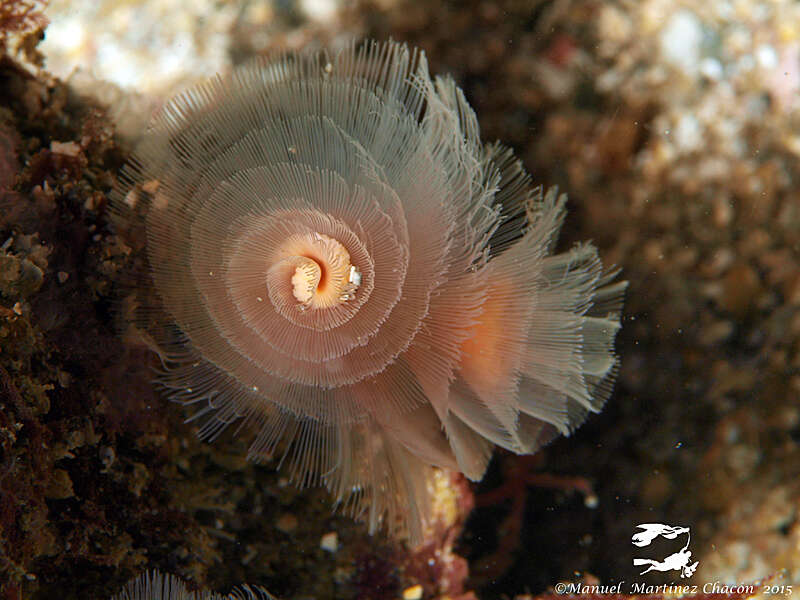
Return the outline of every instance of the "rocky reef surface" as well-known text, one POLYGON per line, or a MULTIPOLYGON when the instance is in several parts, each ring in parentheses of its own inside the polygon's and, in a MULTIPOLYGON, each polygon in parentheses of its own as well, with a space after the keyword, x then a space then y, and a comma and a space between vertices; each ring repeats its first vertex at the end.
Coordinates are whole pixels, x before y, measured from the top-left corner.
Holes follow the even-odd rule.
MULTIPOLYGON (((692 558, 700 562, 691 582, 749 583, 766 578, 786 586, 800 584, 800 404, 800 140, 797 133, 800 79, 800 9, 792 2, 593 2, 413 2, 409 0, 368 0, 337 5, 335 17, 325 22, 251 8, 226 17, 228 65, 271 49, 336 43, 348 37, 394 38, 425 48, 434 72, 452 72, 478 114, 483 138, 511 144, 537 180, 569 192, 569 213, 560 246, 593 237, 606 263, 617 263, 631 283, 618 349, 622 362, 617 389, 605 409, 570 438, 557 441, 532 459, 499 454, 486 480, 472 489, 461 480, 442 479, 443 526, 419 554, 365 533, 362 526, 330 513, 329 500, 321 490, 297 491, 269 466, 245 463, 246 440, 229 435, 212 444, 198 442, 180 407, 164 402, 149 382, 156 357, 141 343, 132 344, 119 325, 119 279, 137 251, 122 243, 108 223, 107 198, 129 149, 107 99, 89 100, 58 79, 6 55, 0 64, 0 598, 111 597, 129 579, 151 567, 175 574, 194 585, 222 591, 247 581, 286 598, 455 597, 474 589, 480 599, 545 592, 558 581, 665 583, 676 575, 639 574, 631 539, 639 523, 658 522, 690 526, 692 558)), ((40 21, 20 49, 34 52, 40 21)))

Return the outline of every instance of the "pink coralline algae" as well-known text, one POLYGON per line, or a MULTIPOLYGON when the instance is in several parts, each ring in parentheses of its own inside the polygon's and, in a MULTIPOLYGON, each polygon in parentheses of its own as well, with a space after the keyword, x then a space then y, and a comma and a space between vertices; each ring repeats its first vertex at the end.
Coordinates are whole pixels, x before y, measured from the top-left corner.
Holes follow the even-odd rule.
POLYGON ((551 254, 565 214, 565 196, 536 187, 508 148, 481 144, 476 116, 451 77, 430 77, 424 53, 396 43, 366 43, 335 54, 293 54, 251 65, 193 88, 169 102, 151 124, 122 177, 122 188, 112 204, 125 228, 143 230, 147 263, 143 309, 168 314, 171 324, 158 335, 141 334, 159 349, 167 368, 159 379, 172 399, 200 406, 201 435, 211 438, 239 418, 252 423, 258 432, 248 454, 256 461, 280 452, 297 484, 324 484, 342 506, 369 523, 419 540, 431 512, 427 483, 431 465, 481 479, 495 444, 520 454, 533 452, 558 434, 569 434, 591 412, 599 411, 611 389, 618 361, 613 349, 626 284, 604 269, 592 244, 580 244, 561 254, 551 254))

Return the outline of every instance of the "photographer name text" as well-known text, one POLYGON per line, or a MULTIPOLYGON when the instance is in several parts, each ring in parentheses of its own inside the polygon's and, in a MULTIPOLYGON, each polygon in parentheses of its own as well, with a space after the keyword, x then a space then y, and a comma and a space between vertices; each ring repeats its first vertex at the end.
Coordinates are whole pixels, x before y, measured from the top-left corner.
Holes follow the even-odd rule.
POLYGON ((561 582, 554 586, 555 593, 559 595, 609 595, 628 594, 639 595, 666 594, 678 596, 683 595, 706 594, 719 594, 751 596, 757 592, 766 595, 792 596, 793 586, 789 584, 774 585, 736 584, 725 583, 718 581, 692 585, 688 584, 664 584, 656 585, 639 582, 628 583, 621 581, 612 585, 596 584, 587 584, 580 582, 561 582))

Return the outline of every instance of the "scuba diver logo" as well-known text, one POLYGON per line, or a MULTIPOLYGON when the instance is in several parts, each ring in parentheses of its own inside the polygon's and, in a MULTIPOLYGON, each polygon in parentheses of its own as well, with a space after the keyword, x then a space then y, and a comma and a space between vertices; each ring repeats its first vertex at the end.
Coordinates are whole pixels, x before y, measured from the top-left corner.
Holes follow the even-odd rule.
POLYGON ((691 539, 689 527, 673 526, 656 523, 645 523, 637 526, 641 531, 632 535, 632 543, 639 548, 649 546, 652 541, 658 537, 663 537, 671 540, 685 534, 687 539, 681 550, 668 556, 661 561, 645 558, 633 558, 633 566, 649 565, 647 569, 641 572, 642 575, 651 571, 657 571, 664 572, 672 570, 679 570, 681 578, 690 577, 695 571, 700 561, 690 564, 692 553, 688 549, 691 539))

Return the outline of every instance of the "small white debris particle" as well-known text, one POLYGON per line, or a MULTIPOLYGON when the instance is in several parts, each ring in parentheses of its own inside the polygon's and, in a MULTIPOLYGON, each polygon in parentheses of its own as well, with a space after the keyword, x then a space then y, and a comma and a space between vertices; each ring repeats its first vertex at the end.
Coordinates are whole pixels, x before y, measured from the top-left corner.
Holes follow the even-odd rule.
POLYGON ((333 553, 338 550, 338 536, 336 532, 331 532, 322 536, 320 543, 320 548, 326 551, 333 553))
POLYGON ((660 33, 660 46, 662 54, 667 61, 690 75, 696 71, 700 60, 701 48, 704 33, 702 21, 692 12, 686 9, 675 11, 660 33))
POLYGON ((349 282, 357 287, 360 286, 361 280, 361 273, 355 266, 351 265, 349 275, 349 282))
POLYGON ((310 20, 318 22, 330 22, 336 15, 338 7, 336 0, 300 0, 299 5, 300 9, 310 20))
POLYGON ((698 119, 692 115, 688 114, 683 114, 678 120, 675 131, 675 141, 677 145, 683 152, 688 153, 701 149, 705 139, 705 133, 698 119))
POLYGON ((757 47, 755 53, 756 60, 761 67, 765 69, 773 69, 777 67, 779 63, 778 55, 775 49, 771 45, 763 44, 757 47))
POLYGON ((722 65, 718 59, 708 57, 702 60, 700 64, 700 73, 709 79, 714 80, 718 80, 722 78, 724 74, 724 70, 722 65))
POLYGON ((131 208, 135 208, 138 202, 139 198, 139 194, 136 188, 132 188, 124 197, 124 202, 127 206, 131 208))
POLYGON ((80 153, 80 146, 72 141, 64 143, 56 141, 52 141, 50 147, 51 152, 64 156, 75 157, 80 153))

